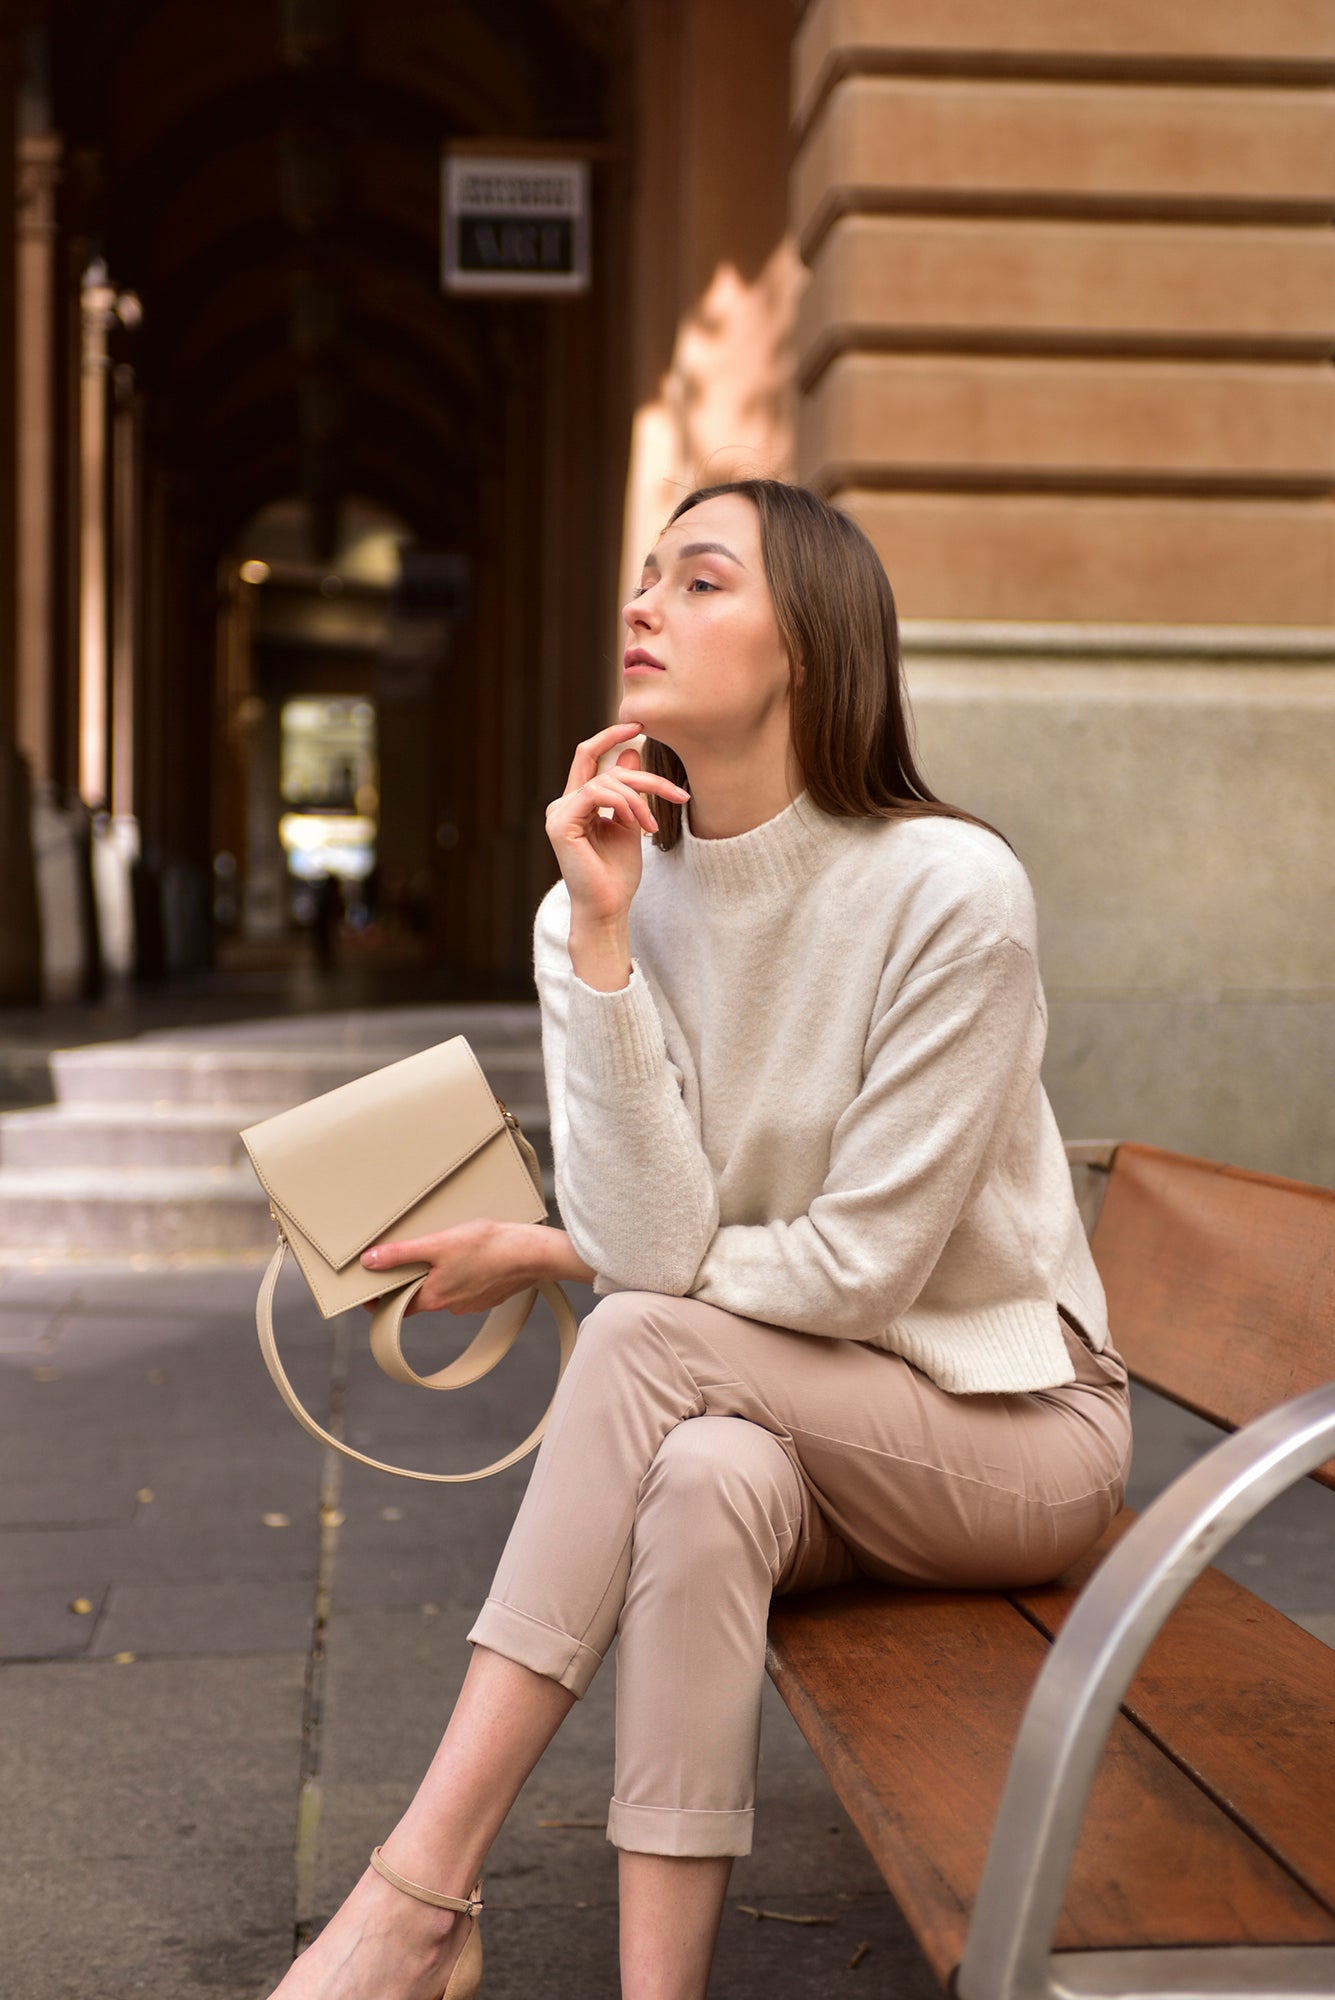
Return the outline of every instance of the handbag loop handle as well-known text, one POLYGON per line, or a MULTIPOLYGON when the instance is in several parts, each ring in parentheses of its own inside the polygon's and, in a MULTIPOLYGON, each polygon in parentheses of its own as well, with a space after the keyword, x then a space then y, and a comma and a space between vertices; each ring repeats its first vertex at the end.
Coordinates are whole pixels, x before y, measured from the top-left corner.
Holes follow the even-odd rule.
MULTIPOLYGON (((400 1382, 445 1391, 464 1387, 488 1373, 511 1349, 541 1292, 556 1321, 560 1351, 558 1386, 574 1350, 578 1327, 572 1307, 560 1285, 550 1281, 522 1291, 493 1310, 462 1354, 451 1364, 429 1376, 418 1375, 402 1355, 400 1335, 406 1309, 424 1281, 424 1275, 381 1299, 375 1310, 371 1332, 372 1352, 384 1372, 400 1382)), ((541 1442, 550 1413, 551 1403, 529 1435, 506 1455, 475 1472, 434 1473, 395 1466, 361 1453, 321 1426, 303 1405, 283 1367, 273 1328, 272 1306, 278 1280, 289 1245, 281 1234, 259 1289, 256 1312, 257 1332, 266 1367, 289 1411, 310 1435, 352 1460, 375 1470, 430 1483, 468 1483, 496 1474, 522 1459, 541 1442)))
MULTIPOLYGON (((382 1373, 405 1385, 443 1391, 464 1388, 489 1373, 512 1348, 527 1320, 537 1297, 537 1287, 524 1289, 489 1312, 483 1324, 463 1352, 451 1364, 429 1375, 419 1375, 402 1355, 401 1331, 407 1308, 425 1281, 425 1276, 400 1287, 376 1301, 369 1334, 371 1351, 382 1373)), ((570 1311, 562 1291, 560 1304, 570 1311)), ((552 1308, 560 1325, 560 1315, 554 1304, 552 1308)))

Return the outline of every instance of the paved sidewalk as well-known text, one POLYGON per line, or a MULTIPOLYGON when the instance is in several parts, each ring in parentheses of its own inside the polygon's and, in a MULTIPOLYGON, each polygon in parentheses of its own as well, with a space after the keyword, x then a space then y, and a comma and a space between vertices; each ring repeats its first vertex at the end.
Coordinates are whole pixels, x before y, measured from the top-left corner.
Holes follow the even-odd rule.
MULTIPOLYGON (((467 1659, 464 1634, 487 1583, 529 1468, 459 1490, 415 1486, 329 1459, 288 1418, 260 1365, 252 1323, 256 1269, 102 1270, 0 1272, 0 1784, 10 1862, 0 1885, 1 1991, 17 2000, 262 2000, 302 1938, 323 1921, 395 1817, 431 1751, 467 1659)), ((712 1992, 736 2000, 874 1994, 924 2000, 935 1990, 860 1844, 778 1701, 768 1690, 756 1852, 736 1868, 712 1992), (795 1925, 743 1914, 749 1906, 822 1921, 795 1925)), ((610 1783, 612 1675, 605 1672, 572 1715, 517 1807, 488 1864, 487 2000, 588 2000, 616 1994, 615 1859, 600 1830, 610 1783)), ((290 1273, 278 1308, 282 1342, 297 1386, 316 1410, 342 1409, 361 1448, 437 1467, 492 1458, 523 1433, 548 1395, 554 1342, 534 1331, 499 1372, 455 1401, 397 1388, 370 1364, 358 1315, 331 1331, 290 1273)), ((1235 1574, 1335 1644, 1334 1502, 1310 1485, 1271 1511, 1229 1557, 1235 1574)), ((1214 1434, 1195 1420, 1141 1396, 1134 1501, 1140 1505, 1214 1434)), ((421 1321, 410 1331, 422 1364, 464 1336, 455 1322, 421 1321)))
MULTIPOLYGON (((294 1939, 322 1923, 397 1814, 429 1757, 467 1660, 464 1636, 490 1575, 529 1468, 456 1490, 392 1481, 321 1453, 283 1410, 258 1358, 252 1322, 255 1270, 81 1271, 0 1276, 0 1659, 0 1784, 11 1863, 0 1886, 1 1991, 17 2000, 261 1999, 290 1960, 294 1939)), ((875 1872, 780 1703, 768 1692, 757 1851, 736 1868, 712 1992, 740 1999, 894 1992, 906 2000, 936 1992, 875 1872), (823 1921, 796 1925, 743 1915, 743 1905, 823 1921)), ((568 1721, 512 1815, 487 1867, 487 2000, 586 2000, 616 1993, 615 1855, 600 1831, 610 1790, 613 1675, 605 1671, 568 1721)), ((279 1302, 280 1335, 295 1383, 317 1412, 346 1397, 352 1437, 362 1448, 438 1467, 492 1458, 527 1429, 548 1394, 555 1341, 534 1331, 497 1375, 449 1403, 389 1384, 368 1360, 354 1315, 336 1338, 291 1279, 279 1302)), ((413 1335, 438 1352, 460 1333, 427 1321, 413 1335)))

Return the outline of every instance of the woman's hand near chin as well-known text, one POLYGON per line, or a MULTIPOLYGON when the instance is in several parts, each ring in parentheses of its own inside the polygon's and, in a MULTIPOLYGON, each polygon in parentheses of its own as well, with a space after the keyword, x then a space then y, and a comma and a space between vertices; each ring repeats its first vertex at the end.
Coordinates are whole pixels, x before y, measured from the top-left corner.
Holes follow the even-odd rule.
MULTIPOLYGON (((408 1317, 417 1312, 445 1310, 457 1315, 490 1310, 520 1291, 548 1279, 590 1280, 593 1273, 574 1250, 565 1231, 542 1224, 507 1223, 483 1218, 417 1239, 385 1243, 363 1254, 361 1262, 369 1270, 384 1271, 410 1264, 428 1263, 432 1267, 408 1309, 408 1317)), ((373 1312, 376 1301, 366 1307, 373 1312)))
POLYGON ((638 751, 627 746, 640 732, 636 723, 616 723, 578 745, 563 794, 548 807, 545 826, 571 899, 570 953, 574 972, 589 985, 608 991, 625 986, 630 976, 628 913, 641 878, 643 837, 657 830, 651 802, 653 794, 686 803, 690 795, 667 778, 643 770, 638 751), (610 769, 599 771, 599 759, 620 748, 620 754, 610 769))

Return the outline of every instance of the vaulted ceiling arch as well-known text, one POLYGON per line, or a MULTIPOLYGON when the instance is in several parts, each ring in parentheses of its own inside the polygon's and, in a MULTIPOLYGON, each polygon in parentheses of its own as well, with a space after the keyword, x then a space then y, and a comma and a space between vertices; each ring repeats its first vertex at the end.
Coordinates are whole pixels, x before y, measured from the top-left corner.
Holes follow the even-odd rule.
MULTIPOLYGON (((446 546, 466 541, 474 502, 470 483, 455 487, 452 481, 424 467, 405 463, 384 443, 358 437, 354 442, 348 458, 348 489, 384 506, 402 517, 425 546, 446 546)), ((208 520, 211 544, 218 550, 242 553, 237 541, 247 522, 268 503, 298 492, 300 467, 291 439, 272 439, 248 455, 244 465, 238 466, 224 489, 211 496, 208 520)))
POLYGON ((329 532, 329 503, 368 456, 387 505, 386 440, 392 438, 418 513, 442 466, 477 485, 488 443, 478 413, 497 399, 515 353, 511 304, 444 297, 439 278, 441 148, 452 138, 480 134, 517 142, 602 138, 608 109, 607 24, 618 0, 230 0, 224 21, 192 0, 49 0, 62 48, 55 96, 76 170, 69 183, 84 239, 105 258, 113 283, 139 292, 145 318, 132 350, 139 381, 156 402, 155 444, 188 471, 207 536, 243 489, 256 504, 297 486, 329 532), (255 499, 260 473, 278 483, 255 499))
POLYGON ((436 378, 442 393, 476 401, 490 372, 486 309, 475 304, 465 311, 442 313, 434 286, 407 278, 397 266, 368 260, 336 265, 331 274, 319 269, 295 272, 284 256, 264 256, 237 267, 236 275, 214 280, 201 272, 199 286, 181 294, 190 317, 176 319, 170 339, 162 339, 160 304, 144 334, 158 336, 154 350, 162 362, 158 377, 183 399, 203 390, 259 359, 269 346, 304 341, 303 315, 345 344, 374 338, 397 343, 436 378), (328 278, 333 284, 333 300, 320 289, 328 278), (307 281, 316 295, 306 295, 307 281))
MULTIPOLYGON (((473 437, 479 408, 468 379, 441 368, 439 352, 414 332, 380 316, 363 320, 354 315, 345 329, 347 365, 354 369, 371 362, 393 386, 398 400, 406 409, 420 411, 429 419, 434 410, 446 415, 456 432, 473 437)), ((298 365, 284 345, 285 324, 280 316, 259 317, 207 352, 191 372, 176 377, 175 398, 182 421, 193 421, 192 413, 244 407, 298 365)))

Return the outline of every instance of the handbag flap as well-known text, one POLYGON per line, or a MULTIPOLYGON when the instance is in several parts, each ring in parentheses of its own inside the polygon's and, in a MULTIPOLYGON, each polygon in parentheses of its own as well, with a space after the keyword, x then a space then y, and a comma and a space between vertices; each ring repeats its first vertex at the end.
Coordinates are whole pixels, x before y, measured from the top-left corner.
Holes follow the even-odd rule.
POLYGON ((459 1036, 331 1090, 240 1133, 256 1172, 275 1209, 292 1221, 336 1270, 349 1263, 504 1127, 504 1116, 465 1037, 459 1036))

